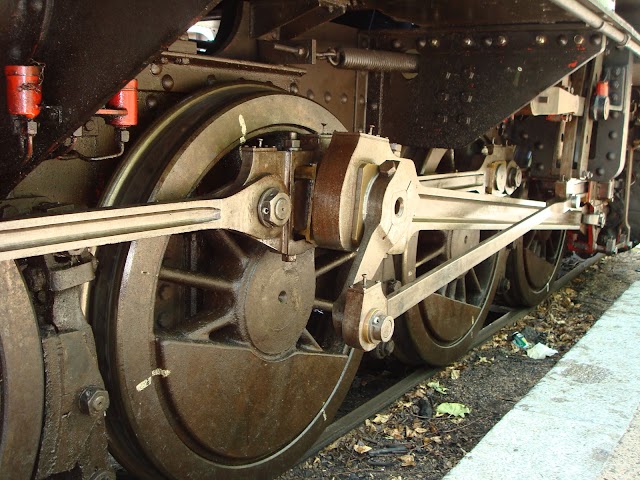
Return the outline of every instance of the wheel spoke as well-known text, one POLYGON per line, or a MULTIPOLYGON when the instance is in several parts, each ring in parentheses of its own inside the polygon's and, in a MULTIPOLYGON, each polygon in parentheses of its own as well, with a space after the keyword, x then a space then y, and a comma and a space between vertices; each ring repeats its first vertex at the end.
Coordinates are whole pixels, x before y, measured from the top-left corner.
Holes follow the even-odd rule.
POLYGON ((333 310, 333 302, 331 302, 327 300, 316 298, 314 301, 313 308, 321 310, 328 312, 332 312, 333 310))
POLYGON ((172 334, 177 334, 188 338, 192 340, 201 341, 205 341, 210 339, 211 334, 235 323, 235 317, 232 315, 225 315, 221 317, 217 313, 208 312, 195 315, 187 320, 176 329, 169 332, 172 334))
POLYGON ((324 351, 312 335, 307 329, 304 329, 301 335, 300 339, 300 343, 299 347, 305 351, 316 352, 322 352, 324 351))
POLYGON ((482 291, 482 287, 478 276, 475 267, 470 269, 467 273, 467 275, 471 278, 471 282, 476 292, 481 293, 482 291))
POLYGON ((420 267, 425 264, 431 261, 444 254, 447 246, 443 245, 432 251, 428 252, 419 259, 416 263, 416 268, 420 267))
POLYGON ((341 255, 318 268, 316 268, 315 272, 316 278, 321 276, 353 259, 357 254, 356 252, 352 252, 344 255, 341 255))
POLYGON ((194 272, 166 267, 162 267, 159 274, 159 279, 168 282, 190 287, 206 290, 212 290, 216 291, 221 290, 228 291, 232 289, 233 285, 230 281, 194 272))

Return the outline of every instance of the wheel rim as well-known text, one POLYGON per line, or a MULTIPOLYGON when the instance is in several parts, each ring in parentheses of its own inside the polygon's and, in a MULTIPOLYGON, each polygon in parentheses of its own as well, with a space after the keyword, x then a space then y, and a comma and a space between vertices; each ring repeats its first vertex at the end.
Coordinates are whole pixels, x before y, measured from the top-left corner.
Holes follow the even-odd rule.
MULTIPOLYGON (((562 230, 545 231, 539 230, 533 230, 516 240, 507 260, 506 277, 509 281, 509 287, 503 296, 507 303, 515 306, 520 305, 534 306, 541 302, 547 294, 562 260, 566 238, 566 231, 562 230)), ((546 192, 537 182, 525 182, 516 193, 517 197, 545 201, 553 196, 553 192, 546 192)))
POLYGON ((42 350, 36 318, 25 283, 14 261, 2 261, 0 265, 0 291, 5 296, 0 302, 0 409, 2 416, 0 427, 0 472, 10 472, 14 478, 31 478, 39 447, 43 416, 44 400, 44 370, 42 350))
MULTIPOLYGON (((396 322, 396 345, 400 359, 410 363, 428 363, 434 365, 447 365, 468 350, 477 332, 482 328, 496 291, 496 280, 503 254, 499 253, 480 263, 427 298, 417 306, 406 312, 403 321, 396 322)), ((459 230, 461 231, 434 231, 422 232, 413 238, 402 257, 401 280, 405 284, 427 273, 452 258, 457 258, 491 234, 475 231, 459 230)))
MULTIPOLYGON (((304 255, 281 276, 268 277, 276 269, 276 255, 246 238, 227 232, 147 239, 129 245, 99 250, 103 269, 94 290, 94 327, 103 347, 99 353, 104 376, 116 401, 108 419, 114 456, 137 475, 150 477, 159 474, 175 478, 244 478, 257 475, 273 475, 291 465, 327 425, 344 396, 357 366, 359 355, 346 349, 339 341, 316 338, 305 328, 313 304, 314 266, 313 249, 304 255), (208 251, 239 265, 227 268, 222 276, 210 269, 204 277, 219 283, 200 295, 200 306, 223 305, 215 311, 195 312, 186 320, 174 312, 168 321, 159 321, 166 310, 166 287, 192 293, 194 287, 177 282, 171 261, 180 244, 192 242, 202 245, 209 241, 208 251), (271 307, 279 305, 287 313, 289 301, 297 304, 295 318, 269 320, 271 328, 294 332, 270 342, 257 319, 264 300, 271 307), (236 319, 229 332, 229 315, 236 319), (307 286, 302 295, 298 282, 307 286), (233 252, 242 252, 234 261, 233 252), (261 280, 252 283, 253 274, 261 280)), ((103 203, 107 205, 176 199, 190 196, 211 169, 240 143, 242 116, 247 128, 246 139, 279 131, 318 132, 326 125, 331 131, 344 129, 333 116, 316 104, 305 99, 276 92, 273 88, 253 84, 222 87, 200 95, 178 106, 138 144, 112 184, 103 203), (145 163, 159 152, 160 166, 145 163), (141 171, 150 177, 141 183, 141 171), (181 132, 169 133, 179 125, 181 132)))

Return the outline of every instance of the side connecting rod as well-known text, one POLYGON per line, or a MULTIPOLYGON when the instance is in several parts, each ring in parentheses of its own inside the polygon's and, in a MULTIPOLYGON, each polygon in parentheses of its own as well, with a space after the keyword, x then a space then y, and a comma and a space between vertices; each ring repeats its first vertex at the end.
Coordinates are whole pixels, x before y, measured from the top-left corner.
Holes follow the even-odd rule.
POLYGON ((561 214, 570 210, 572 201, 568 200, 551 204, 504 230, 491 236, 480 243, 465 254, 446 262, 435 269, 387 296, 386 314, 396 318, 418 304, 431 294, 435 293, 438 289, 457 278, 471 267, 480 263, 528 232, 534 229, 552 216, 561 214))
POLYGON ((265 177, 227 198, 221 199, 198 199, 169 203, 105 209, 76 213, 44 216, 0 222, 0 261, 14 259, 161 236, 185 233, 210 229, 229 229, 239 231, 260 239, 274 237, 274 230, 264 226, 258 219, 258 205, 264 192, 275 187, 282 192, 282 183, 274 177, 265 177))

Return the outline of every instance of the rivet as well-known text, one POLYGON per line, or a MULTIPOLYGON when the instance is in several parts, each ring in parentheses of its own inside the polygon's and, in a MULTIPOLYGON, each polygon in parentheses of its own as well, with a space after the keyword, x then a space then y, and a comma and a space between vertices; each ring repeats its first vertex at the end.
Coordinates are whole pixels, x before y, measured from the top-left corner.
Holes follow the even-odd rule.
POLYGON ((541 163, 537 163, 536 165, 536 169, 540 171, 544 170, 544 165, 541 163))
POLYGON ((473 44, 474 43, 472 38, 470 37, 465 37, 463 40, 463 44, 467 47, 471 47, 473 44))
POLYGON ((619 136, 618 132, 616 131, 611 131, 609 134, 609 138, 613 140, 617 139, 619 136))
POLYGON ((591 44, 595 45, 596 46, 600 46, 602 43, 602 39, 601 35, 597 34, 595 34, 591 36, 590 40, 591 44))
POLYGON ((161 82, 163 88, 168 91, 172 89, 174 86, 174 80, 171 75, 166 74, 162 77, 161 82))
POLYGON ((616 104, 620 101, 620 97, 619 94, 615 93, 614 93, 612 94, 611 95, 611 101, 615 104, 616 104))
POLYGON ((206 82, 208 86, 211 86, 215 84, 217 80, 216 76, 212 74, 211 74, 207 76, 206 82))
POLYGON ((158 64, 154 63, 150 65, 150 72, 154 75, 159 75, 162 71, 162 66, 158 64))
POLYGON ((331 102, 332 98, 332 96, 330 92, 326 92, 324 96, 324 101, 327 103, 331 102))
POLYGON ((492 46, 493 42, 493 39, 490 37, 486 37, 484 38, 483 39, 483 44, 487 47, 488 47, 492 46))
POLYGON ((370 107, 372 111, 377 111, 379 108, 379 104, 376 102, 374 102, 370 104, 370 107))
POLYGON ((314 94, 313 90, 309 89, 307 92, 306 97, 312 100, 316 99, 315 98, 315 92, 314 94))
POLYGON ((440 45, 440 40, 437 38, 431 38, 429 44, 430 42, 430 46, 434 48, 438 48, 440 45))
POLYGON ((365 105, 366 100, 365 99, 364 95, 360 95, 358 101, 359 104, 361 105, 365 105))
POLYGON ((607 160, 612 161, 616 159, 617 158, 617 154, 616 156, 615 152, 608 152, 606 156, 607 160))
POLYGON ((544 150, 545 146, 542 142, 536 142, 535 145, 536 150, 544 150))
POLYGON ((424 38, 419 38, 416 43, 419 48, 422 48, 426 47, 427 43, 427 40, 424 38))
POLYGON ((606 170, 602 167, 600 167, 596 169, 596 173, 599 177, 600 176, 604 175, 605 171, 606 170))
POLYGON ((568 43, 568 38, 565 36, 567 35, 559 35, 557 39, 557 43, 561 46, 566 46, 568 43))
POLYGON ((298 94, 299 90, 299 89, 298 85, 294 82, 295 83, 291 83, 289 87, 289 91, 294 94, 298 94))
POLYGON ((402 42, 398 39, 394 39, 392 43, 393 48, 398 49, 402 48, 402 42))
POLYGON ((342 94, 340 100, 342 104, 346 104, 348 102, 348 98, 347 94, 342 94))
POLYGON ((537 35, 535 38, 535 40, 536 44, 541 46, 542 45, 546 44, 546 40, 547 42, 546 36, 542 35, 537 35))
POLYGON ((146 99, 146 106, 151 109, 155 108, 158 104, 158 100, 156 96, 154 95, 149 95, 146 99))
POLYGON ((620 116, 620 112, 616 111, 612 111, 614 112, 610 112, 612 113, 610 114, 613 119, 618 119, 620 116))
POLYGON ((497 37, 497 44, 502 47, 506 46, 508 42, 508 40, 506 36, 501 35, 497 37))

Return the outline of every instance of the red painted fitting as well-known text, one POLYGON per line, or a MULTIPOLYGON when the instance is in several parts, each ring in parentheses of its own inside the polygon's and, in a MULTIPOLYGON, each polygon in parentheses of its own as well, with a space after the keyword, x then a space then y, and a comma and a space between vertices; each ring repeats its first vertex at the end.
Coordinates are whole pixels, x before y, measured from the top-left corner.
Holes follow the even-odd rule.
POLYGON ((41 73, 41 67, 37 66, 7 65, 4 70, 6 79, 6 95, 8 112, 12 115, 18 115, 23 116, 29 119, 33 119, 39 115, 42 98, 41 73))
POLYGON ((609 82, 607 81, 601 81, 597 83, 596 88, 596 94, 597 96, 608 97, 609 95, 609 82))
POLYGON ((112 109, 124 111, 119 115, 107 120, 108 123, 119 128, 125 128, 137 125, 138 121, 138 81, 134 79, 127 83, 127 85, 121 90, 107 103, 107 107, 112 109))

